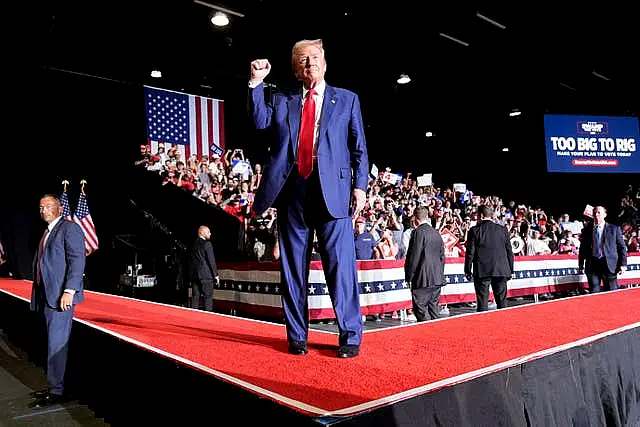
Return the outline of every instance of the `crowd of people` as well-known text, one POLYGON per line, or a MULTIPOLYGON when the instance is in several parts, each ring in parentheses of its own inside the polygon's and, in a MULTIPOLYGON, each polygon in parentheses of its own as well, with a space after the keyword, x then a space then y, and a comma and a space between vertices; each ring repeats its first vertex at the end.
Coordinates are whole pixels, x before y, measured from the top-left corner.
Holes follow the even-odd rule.
MULTIPOLYGON (((399 178, 388 168, 370 179, 364 211, 354 221, 357 256, 359 260, 376 259, 401 259, 405 257, 412 228, 410 219, 416 206, 428 207, 430 224, 446 237, 446 257, 464 257, 468 230, 478 222, 478 206, 485 205, 491 207, 497 222, 505 226, 512 239, 514 255, 523 256, 563 254, 577 255, 580 247, 580 233, 588 217, 573 219, 566 213, 555 219, 539 207, 526 206, 512 201, 505 203, 500 197, 475 195, 471 190, 456 191, 452 188, 429 185, 421 186, 411 172, 399 178)), ((223 156, 181 159, 179 150, 174 146, 166 149, 160 144, 156 153, 151 153, 150 145, 142 145, 139 164, 163 176, 163 184, 177 186, 208 204, 217 206, 238 219, 245 227, 245 246, 248 258, 259 261, 273 261, 279 259, 279 249, 277 244, 276 209, 270 209, 258 216, 251 213, 255 192, 262 181, 262 169, 260 164, 253 165, 241 149, 227 151, 223 156)), ((640 202, 640 191, 629 186, 622 198, 618 212, 613 212, 614 221, 620 223, 629 252, 640 252, 639 240, 640 212, 637 207, 640 202)), ((320 259, 315 249, 312 258, 320 259)))

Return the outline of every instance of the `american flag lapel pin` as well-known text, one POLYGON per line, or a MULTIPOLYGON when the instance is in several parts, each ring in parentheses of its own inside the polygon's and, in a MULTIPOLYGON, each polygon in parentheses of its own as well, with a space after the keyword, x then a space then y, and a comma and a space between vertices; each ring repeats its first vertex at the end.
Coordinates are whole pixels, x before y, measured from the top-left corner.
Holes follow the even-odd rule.
POLYGON ((331 103, 334 104, 336 103, 336 100, 335 99, 331 99, 331 103))

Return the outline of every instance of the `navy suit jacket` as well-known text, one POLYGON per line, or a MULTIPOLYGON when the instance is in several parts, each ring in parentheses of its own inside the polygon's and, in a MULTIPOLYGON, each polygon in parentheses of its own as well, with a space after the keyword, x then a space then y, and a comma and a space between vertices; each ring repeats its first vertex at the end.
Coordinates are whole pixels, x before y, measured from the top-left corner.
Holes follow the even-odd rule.
MULTIPOLYGON (((365 136, 358 96, 350 91, 326 85, 320 119, 317 146, 318 169, 323 196, 329 213, 335 218, 348 218, 352 188, 359 188, 366 192, 368 183, 369 167, 365 136)), ((271 129, 275 134, 275 142, 270 147, 270 157, 264 168, 262 182, 256 193, 253 208, 256 213, 260 214, 273 206, 296 162, 299 129, 302 109, 302 89, 290 95, 275 93, 269 103, 265 100, 263 83, 249 90, 249 108, 256 129, 271 129)))
POLYGON ((198 237, 193 244, 190 256, 190 278, 193 280, 214 280, 219 274, 217 268, 216 261, 211 242, 200 237, 198 237))
MULTIPOLYGON (((608 267, 611 273, 615 273, 618 267, 627 265, 627 249, 620 227, 613 224, 605 223, 602 236, 603 254, 606 259, 608 267)), ((581 243, 579 251, 579 267, 582 268, 587 272, 591 272, 591 262, 593 253, 594 223, 589 223, 582 230, 580 239, 581 243)))
MULTIPOLYGON (((48 236, 42 255, 41 266, 42 279, 44 283, 46 300, 47 304, 52 308, 58 308, 61 296, 66 288, 75 290, 73 302, 75 304, 84 301, 83 290, 83 276, 86 258, 84 235, 80 226, 73 222, 60 219, 48 236)), ((42 292, 38 285, 34 282, 32 286, 31 310, 37 310, 37 292, 42 292)), ((36 278, 37 258, 37 252, 33 264, 34 279, 36 278)))
POLYGON ((467 248, 466 252, 464 269, 465 275, 472 275, 476 278, 501 277, 510 278, 514 271, 514 257, 510 240, 508 233, 504 227, 490 220, 482 220, 477 224, 469 229, 466 242, 467 248))

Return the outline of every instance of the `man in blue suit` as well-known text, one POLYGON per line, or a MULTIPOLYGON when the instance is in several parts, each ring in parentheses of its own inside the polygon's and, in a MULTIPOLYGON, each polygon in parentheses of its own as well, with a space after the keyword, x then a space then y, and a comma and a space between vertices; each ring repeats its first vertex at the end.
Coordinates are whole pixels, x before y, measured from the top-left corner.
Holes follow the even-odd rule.
MULTIPOLYGON (((281 266, 282 298, 290 354, 307 354, 308 317, 308 281, 311 252, 315 232, 317 236, 326 282, 339 326, 339 342, 338 357, 345 358, 359 355, 362 333, 362 322, 354 247, 352 215, 357 215, 365 205, 369 165, 363 124, 358 96, 350 91, 327 85, 324 79, 326 64, 322 40, 303 40, 296 43, 292 50, 292 65, 295 75, 303 86, 293 94, 288 95, 277 93, 269 100, 265 100, 263 79, 271 72, 269 60, 261 59, 251 62, 251 77, 249 83, 249 105, 254 124, 259 129, 270 129, 275 139, 270 147, 270 158, 263 172, 263 179, 256 195, 253 207, 258 215, 273 205, 277 210, 281 266)), ((318 289, 309 289, 309 292, 323 292, 318 289)))
POLYGON ((34 262, 34 276, 30 309, 45 318, 48 343, 47 371, 48 389, 32 393, 38 399, 32 403, 30 407, 42 407, 63 402, 64 378, 67 362, 68 346, 75 304, 83 302, 83 276, 85 265, 85 247, 83 231, 78 224, 63 219, 61 215, 63 210, 59 198, 53 195, 46 195, 40 199, 40 215, 48 225, 41 239, 34 262))
POLYGON ((605 208, 597 205, 593 210, 594 221, 583 228, 581 235, 581 243, 579 251, 579 274, 586 272, 590 292, 600 292, 602 282, 602 290, 606 291, 618 289, 617 274, 621 274, 626 270, 627 260, 627 248, 620 227, 605 222, 606 212, 605 208))

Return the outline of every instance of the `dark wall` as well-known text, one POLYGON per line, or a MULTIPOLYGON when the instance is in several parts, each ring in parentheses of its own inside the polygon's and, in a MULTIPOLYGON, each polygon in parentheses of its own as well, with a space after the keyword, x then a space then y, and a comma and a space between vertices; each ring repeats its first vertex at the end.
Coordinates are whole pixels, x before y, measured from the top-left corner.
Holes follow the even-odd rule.
POLYGON ((114 243, 114 237, 122 235, 138 235, 137 242, 158 265, 178 246, 188 248, 195 237, 198 225, 210 225, 217 258, 224 260, 237 259, 240 223, 218 208, 209 206, 176 188, 160 185, 159 177, 150 172, 137 170, 133 164, 141 144, 146 142, 143 85, 121 82, 39 68, 28 73, 29 90, 19 99, 20 113, 13 124, 19 131, 16 139, 4 144, 5 184, 1 186, 0 232, 10 259, 12 273, 18 277, 31 278, 31 264, 40 236, 46 225, 38 216, 38 203, 40 196, 46 193, 61 194, 63 180, 69 180, 68 190, 71 208, 75 208, 81 189, 80 180, 87 180, 85 191, 101 248, 87 258, 86 275, 93 289, 112 290, 125 267, 121 259, 122 248, 114 243))

